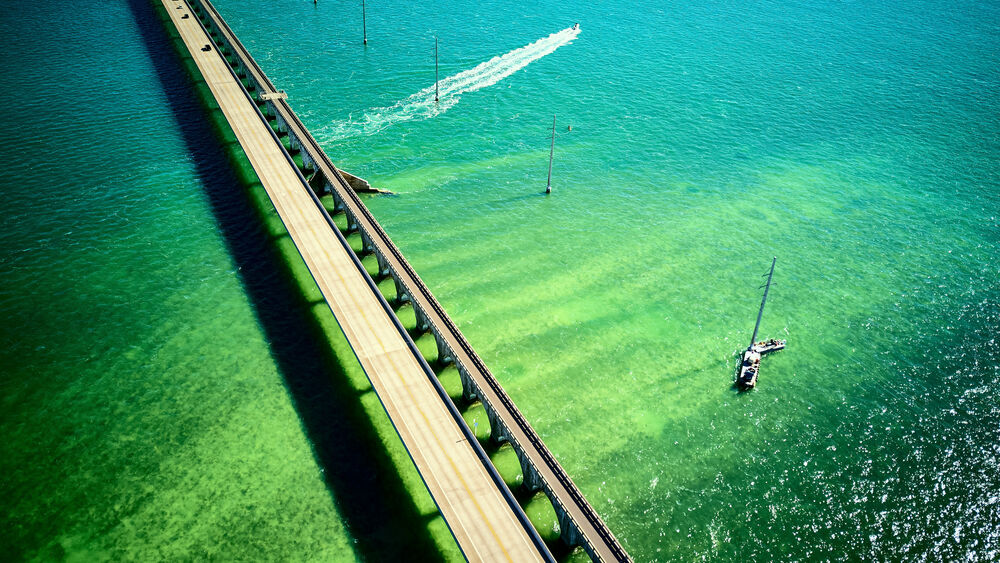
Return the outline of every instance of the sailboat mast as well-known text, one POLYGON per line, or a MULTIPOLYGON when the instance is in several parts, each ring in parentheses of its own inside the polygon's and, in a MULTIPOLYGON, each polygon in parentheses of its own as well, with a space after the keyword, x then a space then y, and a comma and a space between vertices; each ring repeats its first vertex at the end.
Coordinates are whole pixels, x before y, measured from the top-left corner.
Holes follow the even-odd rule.
POLYGON ((551 193, 551 181, 552 167, 554 152, 554 142, 556 121, 556 117, 554 114, 553 118, 553 122, 551 142, 550 149, 550 160, 548 172, 548 178, 546 190, 546 194, 551 193))
POLYGON ((756 323, 750 343, 750 347, 752 347, 756 341, 757 336, 762 317, 762 315, 770 286, 776 261, 776 257, 773 257, 772 264, 768 276, 768 280, 766 285, 756 323))

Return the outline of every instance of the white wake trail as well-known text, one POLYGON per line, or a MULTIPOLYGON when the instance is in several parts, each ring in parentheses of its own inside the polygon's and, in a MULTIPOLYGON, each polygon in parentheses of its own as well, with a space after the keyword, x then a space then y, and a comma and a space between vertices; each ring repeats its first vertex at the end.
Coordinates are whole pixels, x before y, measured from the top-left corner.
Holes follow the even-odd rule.
POLYGON ((399 122, 427 119, 442 113, 457 104, 462 94, 491 86, 537 60, 572 42, 580 32, 579 27, 570 27, 482 63, 473 68, 439 81, 439 102, 434 102, 435 92, 434 84, 391 106, 369 109, 360 118, 333 124, 321 130, 324 135, 333 140, 356 136, 369 136, 399 122))

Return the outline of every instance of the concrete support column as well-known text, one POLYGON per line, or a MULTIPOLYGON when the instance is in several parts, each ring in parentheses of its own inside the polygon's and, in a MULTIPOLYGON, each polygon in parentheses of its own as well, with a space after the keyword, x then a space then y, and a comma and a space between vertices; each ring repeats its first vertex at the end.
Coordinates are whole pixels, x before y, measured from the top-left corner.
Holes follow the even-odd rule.
POLYGON ((494 408, 490 404, 483 402, 484 407, 486 411, 489 422, 490 420, 491 430, 490 439, 495 443, 499 444, 509 440, 509 434, 506 427, 502 423, 494 408))
POLYGON ((554 500, 552 495, 546 492, 547 496, 552 503, 555 510, 560 527, 560 536, 564 543, 570 546, 575 546, 585 544, 584 539, 580 533, 575 523, 569 516, 562 505, 554 500))
POLYGON ((523 453, 523 449, 517 444, 513 444, 522 468, 524 486, 530 491, 535 491, 542 488, 544 484, 537 470, 527 457, 523 453))
POLYGON ((362 255, 370 254, 375 252, 375 247, 370 238, 365 231, 358 230, 362 240, 362 255))
POLYGON ((343 200, 339 196, 337 191, 333 189, 332 185, 327 180, 324 185, 332 197, 334 205, 334 212, 341 212, 346 210, 343 200))
MULTIPOLYGON (((423 310, 418 307, 414 303, 413 307, 416 320, 417 330, 421 333, 423 333, 430 329, 430 324, 423 310)), ((440 348, 439 350, 439 356, 440 354, 440 348)))
POLYGON ((304 168, 309 168, 313 170, 317 170, 319 169, 312 157, 308 151, 302 149, 301 143, 299 143, 300 155, 302 159, 304 168))
MULTIPOLYGON (((268 101, 265 106, 269 112, 274 114, 276 116, 277 128, 279 131, 286 132, 290 131, 287 124, 282 117, 276 110, 272 101, 268 101)), ((290 146, 296 147, 297 141, 290 135, 290 146)))
POLYGON ((463 397, 465 400, 470 402, 476 399, 478 395, 473 381, 466 370, 461 365, 456 364, 459 373, 463 388, 463 397))
POLYGON ((381 278, 391 273, 389 267, 388 262, 385 258, 383 254, 375 251, 377 262, 379 266, 379 271, 378 275, 381 278))
POLYGON ((396 290, 397 296, 396 300, 398 304, 404 303, 410 299, 404 287, 397 276, 393 276, 393 279, 396 290))
POLYGON ((452 351, 445 343, 443 338, 439 335, 437 331, 434 331, 434 335, 439 354, 439 361, 443 364, 452 363, 454 355, 452 351))
POLYGON ((355 216, 349 212, 344 212, 347 220, 347 232, 352 233, 359 230, 358 223, 355 216))

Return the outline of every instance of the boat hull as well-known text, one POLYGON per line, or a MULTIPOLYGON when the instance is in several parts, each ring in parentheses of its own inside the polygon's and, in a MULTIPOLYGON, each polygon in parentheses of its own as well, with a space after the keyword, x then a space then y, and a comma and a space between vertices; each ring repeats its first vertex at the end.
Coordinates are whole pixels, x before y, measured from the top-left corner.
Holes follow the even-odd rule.
POLYGON ((786 348, 786 340, 769 339, 769 340, 756 343, 746 350, 742 351, 740 362, 738 366, 735 383, 738 388, 742 390, 746 390, 755 387, 759 374, 760 359, 763 355, 786 348))

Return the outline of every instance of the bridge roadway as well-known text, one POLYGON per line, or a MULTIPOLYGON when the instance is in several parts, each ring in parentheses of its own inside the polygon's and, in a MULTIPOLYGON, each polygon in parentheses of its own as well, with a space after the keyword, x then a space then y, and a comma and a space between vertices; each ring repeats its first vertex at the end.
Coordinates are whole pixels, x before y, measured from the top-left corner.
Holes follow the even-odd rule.
POLYGON ((468 560, 476 561, 540 561, 543 556, 480 458, 467 441, 469 434, 463 431, 438 394, 427 373, 403 335, 351 255, 347 243, 316 205, 305 182, 216 48, 204 52, 203 47, 213 42, 183 0, 161 0, 254 168, 292 238, 349 341, 433 497, 468 560))
MULTIPOLYGON (((526 481, 530 469, 534 471, 560 515, 564 538, 572 545, 580 543, 596 561, 630 561, 628 554, 560 465, 429 290, 341 175, 289 105, 284 95, 278 91, 209 0, 190 0, 202 8, 222 41, 231 48, 250 82, 257 86, 262 98, 272 98, 268 103, 274 110, 280 122, 301 145, 302 153, 327 181, 327 187, 354 222, 366 243, 379 259, 381 269, 394 277, 398 288, 409 297, 437 338, 441 354, 449 356, 472 381, 477 395, 496 415, 493 426, 503 426, 503 438, 511 442, 527 464, 526 481), (577 538, 567 537, 567 527, 572 527, 577 538)), ((537 543, 537 534, 530 530, 537 543)))

